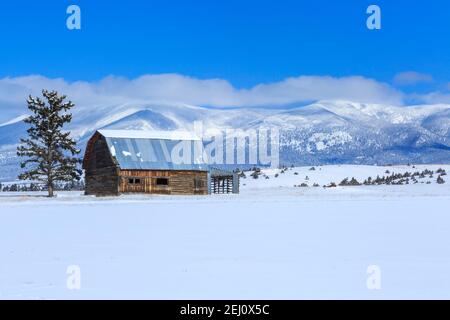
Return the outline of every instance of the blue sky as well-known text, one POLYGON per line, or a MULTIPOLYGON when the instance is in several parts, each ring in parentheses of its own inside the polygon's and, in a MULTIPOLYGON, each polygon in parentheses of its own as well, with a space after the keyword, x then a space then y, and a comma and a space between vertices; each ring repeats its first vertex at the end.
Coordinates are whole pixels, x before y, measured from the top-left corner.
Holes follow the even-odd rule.
POLYGON ((384 1, 377 0, 331 1, 272 0, 180 1, 169 0, 159 1, 130 0, 126 1, 84 0, 62 1, 4 1, 0 14, 0 32, 2 43, 0 58, 0 76, 40 74, 52 77, 63 77, 69 80, 95 80, 110 74, 134 77, 144 74, 167 73, 179 73, 201 78, 225 78, 238 87, 280 80, 289 76, 306 75, 328 75, 337 76, 360 75, 390 82, 395 73, 410 70, 431 74, 436 80, 443 82, 450 81, 450 2, 446 0, 384 1), (367 5, 377 3, 382 8, 382 31, 369 31, 365 25, 367 5), (65 28, 66 9, 69 4, 78 4, 82 10, 82 31, 70 31, 65 28))
POLYGON ((341 77, 358 76, 388 84, 393 89, 409 94, 438 94, 448 98, 450 75, 450 2, 446 0, 425 1, 421 0, 343 0, 339 1, 263 0, 176 1, 172 0, 149 1, 63 0, 3 1, 0 12, 0 78, 39 75, 49 78, 62 78, 69 82, 78 81, 97 82, 109 75, 132 79, 145 75, 173 73, 200 79, 224 79, 236 89, 251 88, 262 83, 276 83, 290 77, 309 76, 322 76, 341 77), (82 14, 82 30, 70 31, 66 28, 66 8, 71 4, 79 4, 82 14), (369 4, 378 4, 382 11, 382 29, 374 31, 366 28, 366 10, 369 4), (401 72, 412 72, 413 81, 392 81, 401 72))

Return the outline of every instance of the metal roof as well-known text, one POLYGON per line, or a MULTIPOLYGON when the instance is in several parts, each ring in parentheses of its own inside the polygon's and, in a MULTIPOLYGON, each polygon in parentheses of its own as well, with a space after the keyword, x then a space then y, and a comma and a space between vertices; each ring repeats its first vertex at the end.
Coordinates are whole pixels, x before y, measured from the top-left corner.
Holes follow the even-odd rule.
POLYGON ((202 139, 192 132, 182 131, 158 131, 136 130, 109 130, 103 129, 97 131, 106 138, 119 138, 142 139, 151 139, 174 140, 181 140, 198 141, 202 139))
POLYGON ((116 160, 121 169, 130 170, 188 170, 207 171, 208 167, 203 158, 203 144, 201 140, 191 133, 185 132, 166 132, 115 130, 99 130, 98 132, 105 137, 110 153, 116 160))

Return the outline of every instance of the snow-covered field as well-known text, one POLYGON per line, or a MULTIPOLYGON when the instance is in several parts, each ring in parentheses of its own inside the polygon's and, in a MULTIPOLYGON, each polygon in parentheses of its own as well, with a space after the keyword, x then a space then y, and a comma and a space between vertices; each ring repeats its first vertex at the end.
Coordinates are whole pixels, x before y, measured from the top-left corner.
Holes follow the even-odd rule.
POLYGON ((208 299, 258 299, 355 298, 367 299, 396 298, 450 298, 450 176, 444 176, 446 183, 437 185, 436 176, 419 179, 417 184, 343 187, 330 188, 312 187, 314 183, 322 185, 353 177, 361 182, 369 176, 386 175, 386 170, 397 173, 443 169, 450 173, 450 165, 423 165, 415 167, 324 166, 312 171, 307 168, 292 168, 281 174, 279 170, 266 170, 259 179, 247 178, 241 180, 241 194, 185 197, 133 195, 116 198, 98 198, 82 196, 79 192, 58 193, 58 198, 50 200, 35 194, 14 193, 0 193, 0 298, 63 299, 97 298, 208 299), (69 290, 66 283, 69 276, 66 272, 69 266, 80 266, 80 290, 69 290), (367 283, 369 266, 376 266, 380 272, 380 290, 369 290, 367 283), (306 182, 310 187, 293 187, 306 182))

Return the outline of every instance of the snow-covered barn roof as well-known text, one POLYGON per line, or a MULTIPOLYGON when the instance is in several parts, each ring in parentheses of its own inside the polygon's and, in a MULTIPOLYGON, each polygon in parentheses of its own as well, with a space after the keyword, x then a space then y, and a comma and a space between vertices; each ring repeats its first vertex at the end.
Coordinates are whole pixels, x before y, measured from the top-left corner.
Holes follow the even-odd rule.
POLYGON ((203 143, 201 139, 194 134, 189 132, 173 131, 157 131, 115 130, 100 130, 96 132, 105 138, 111 155, 117 162, 120 168, 126 170, 190 170, 207 171, 208 167, 203 158, 203 143))
POLYGON ((97 131, 106 138, 119 138, 142 139, 150 139, 173 140, 178 140, 199 141, 202 139, 193 133, 185 131, 158 131, 136 130, 104 130, 102 129, 97 131))

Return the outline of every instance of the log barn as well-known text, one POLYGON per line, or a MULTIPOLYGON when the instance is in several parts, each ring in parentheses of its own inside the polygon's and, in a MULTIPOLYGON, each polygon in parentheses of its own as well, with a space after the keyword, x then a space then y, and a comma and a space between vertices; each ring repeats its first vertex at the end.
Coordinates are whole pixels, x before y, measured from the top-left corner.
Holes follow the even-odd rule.
POLYGON ((83 168, 85 172, 85 195, 107 196, 128 193, 169 194, 184 195, 204 195, 212 193, 239 193, 239 179, 236 173, 212 168, 203 160, 203 143, 200 138, 188 132, 163 132, 124 130, 98 130, 88 141, 83 162, 83 168))

